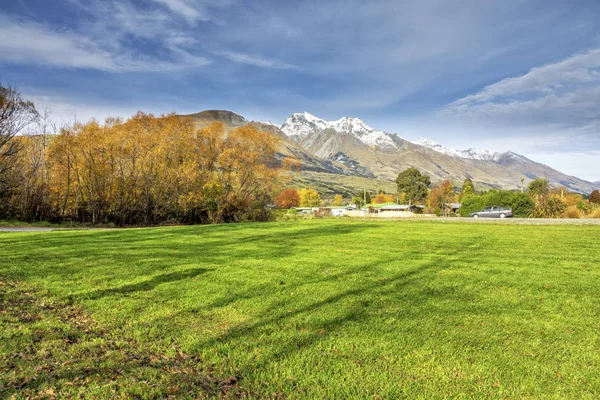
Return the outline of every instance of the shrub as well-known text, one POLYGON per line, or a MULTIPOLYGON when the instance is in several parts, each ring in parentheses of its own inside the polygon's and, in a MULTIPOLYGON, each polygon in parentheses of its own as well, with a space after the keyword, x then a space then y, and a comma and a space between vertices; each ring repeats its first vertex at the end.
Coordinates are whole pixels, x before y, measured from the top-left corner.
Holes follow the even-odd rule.
POLYGON ((542 202, 532 210, 529 216, 531 218, 558 218, 562 217, 568 207, 559 199, 555 198, 551 198, 542 202))
POLYGON ((501 191, 490 191, 479 196, 475 195, 466 196, 461 203, 460 215, 466 217, 470 215, 470 213, 478 211, 486 207, 495 206, 500 206, 512 209, 515 217, 525 218, 529 216, 534 208, 534 204, 530 197, 525 193, 519 192, 501 191))
POLYGON ((521 192, 516 192, 512 194, 511 204, 507 205, 513 210, 513 216, 520 218, 524 218, 528 217, 534 208, 534 204, 530 197, 526 194, 521 192))
POLYGON ((485 200, 483 196, 469 195, 462 200, 460 211, 460 215, 464 217, 468 217, 473 212, 479 211, 485 207, 485 200))
POLYGON ((571 206, 569 207, 568 207, 564 214, 565 219, 566 218, 577 219, 582 217, 582 212, 575 206, 571 206))
POLYGON ((590 204, 590 203, 587 202, 582 200, 577 203, 577 208, 584 214, 589 214, 592 212, 592 208, 590 204))
POLYGON ((591 218, 600 219, 600 208, 596 208, 589 216, 591 218))

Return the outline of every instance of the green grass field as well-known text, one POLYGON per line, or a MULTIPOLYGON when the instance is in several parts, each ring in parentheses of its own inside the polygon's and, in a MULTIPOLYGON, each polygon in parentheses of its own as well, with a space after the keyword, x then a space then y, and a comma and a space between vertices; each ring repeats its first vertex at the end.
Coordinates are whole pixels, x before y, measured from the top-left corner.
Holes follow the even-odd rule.
POLYGON ((315 220, 294 222, 96 231, 66 231, 31 233, 0 233, 0 397, 128 397, 373 398, 517 398, 596 399, 600 397, 600 230, 598 226, 471 224, 434 221, 358 221, 315 220))

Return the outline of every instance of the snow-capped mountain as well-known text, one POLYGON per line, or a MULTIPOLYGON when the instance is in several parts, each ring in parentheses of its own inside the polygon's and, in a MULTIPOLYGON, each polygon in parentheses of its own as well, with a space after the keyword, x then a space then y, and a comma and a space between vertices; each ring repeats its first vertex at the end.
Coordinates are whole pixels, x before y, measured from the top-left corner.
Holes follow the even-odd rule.
POLYGON ((377 146, 385 148, 395 148, 396 146, 389 133, 377 130, 369 126, 358 118, 352 118, 344 117, 335 121, 327 121, 319 118, 306 112, 301 113, 296 113, 287 118, 283 125, 280 128, 285 134, 294 140, 300 142, 312 134, 331 129, 337 132, 350 134, 369 146, 377 146))
MULTIPOLYGON (((272 122, 261 123, 249 121, 237 114, 223 110, 209 110, 189 115, 198 129, 216 122, 222 122, 228 130, 248 124, 253 124, 260 129, 279 136, 278 155, 281 159, 293 157, 301 161, 304 178, 323 183, 324 187, 336 186, 340 175, 351 175, 363 178, 394 181, 399 173, 409 167, 413 167, 430 176, 434 182, 448 179, 460 184, 467 176, 480 188, 494 188, 519 189, 524 181, 528 182, 536 177, 545 177, 555 186, 564 186, 575 191, 588 194, 600 185, 567 175, 513 152, 494 153, 480 149, 458 150, 444 146, 429 139, 422 139, 412 142, 397 135, 374 129, 357 118, 344 118, 334 121, 326 121, 308 113, 292 114, 280 128, 272 122)), ((349 192, 356 190, 355 183, 348 183, 349 192)))
POLYGON ((429 148, 443 154, 451 156, 456 157, 486 161, 490 161, 495 160, 498 155, 497 153, 493 153, 487 150, 477 149, 471 148, 467 150, 457 150, 453 148, 446 147, 430 139, 426 138, 420 138, 416 141, 413 141, 412 143, 429 148))
POLYGON ((269 120, 263 122, 261 122, 265 125, 273 126, 279 128, 281 127, 277 124, 269 120))
POLYGON ((297 141, 300 141, 316 131, 324 130, 330 127, 327 122, 306 112, 301 113, 295 113, 288 117, 284 123, 280 128, 288 137, 297 141))

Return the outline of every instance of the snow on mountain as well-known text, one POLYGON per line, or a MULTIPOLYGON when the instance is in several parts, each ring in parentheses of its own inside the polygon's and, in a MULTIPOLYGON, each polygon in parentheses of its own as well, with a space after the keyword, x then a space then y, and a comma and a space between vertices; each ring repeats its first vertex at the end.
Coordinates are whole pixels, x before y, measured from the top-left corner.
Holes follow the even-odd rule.
POLYGON ((276 124, 269 120, 267 121, 261 122, 265 125, 273 126, 279 128, 280 128, 280 125, 276 124))
POLYGON ((472 148, 467 150, 458 150, 451 148, 446 147, 430 139, 426 138, 420 138, 412 143, 432 149, 440 153, 454 157, 487 161, 491 161, 495 159, 497 153, 493 153, 487 150, 475 149, 472 148))
POLYGON ((295 113, 288 117, 280 129, 291 138, 295 140, 301 140, 315 131, 324 130, 329 127, 327 122, 306 112, 301 113, 295 113))
POLYGON ((388 133, 377 130, 367 125, 361 120, 357 118, 350 118, 344 117, 335 121, 325 121, 306 112, 303 113, 296 113, 287 118, 283 125, 281 126, 281 130, 292 139, 300 141, 307 137, 310 134, 328 129, 332 129, 338 132, 349 133, 364 143, 370 146, 391 147, 397 147, 388 133))

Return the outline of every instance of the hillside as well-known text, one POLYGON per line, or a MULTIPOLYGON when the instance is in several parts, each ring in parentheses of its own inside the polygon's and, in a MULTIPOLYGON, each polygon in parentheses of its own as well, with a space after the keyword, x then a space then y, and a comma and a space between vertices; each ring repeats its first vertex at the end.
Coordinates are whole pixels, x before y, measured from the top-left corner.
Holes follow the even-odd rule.
POLYGON ((469 177, 480 187, 487 187, 509 189, 517 189, 537 177, 547 178, 553 186, 564 186, 575 192, 589 193, 595 187, 593 183, 567 175, 513 152, 495 153, 480 149, 458 150, 447 148, 428 139, 411 142, 397 135, 374 129, 357 118, 345 118, 335 121, 325 121, 307 113, 292 114, 280 128, 283 132, 309 152, 325 159, 339 162, 354 170, 372 174, 380 179, 393 180, 399 172, 409 167, 414 167, 431 176, 433 181, 449 179, 460 182, 469 177))
POLYGON ((276 135, 281 139, 277 156, 278 159, 282 160, 287 157, 293 157, 301 161, 303 171, 308 171, 346 175, 353 175, 353 172, 342 164, 315 156, 304 149, 297 143, 287 137, 277 126, 253 121, 249 121, 237 114, 230 111, 220 110, 208 110, 202 112, 186 115, 181 115, 181 117, 191 117, 197 128, 205 127, 214 122, 219 122, 223 123, 227 131, 248 124, 254 125, 260 130, 272 133, 276 135))
POLYGON ((449 148, 425 138, 412 142, 398 135, 374 129, 358 118, 344 118, 334 121, 326 121, 306 112, 293 114, 280 126, 273 123, 250 121, 238 114, 223 110, 209 110, 182 116, 192 118, 199 129, 216 121, 222 122, 227 130, 247 124, 251 124, 264 131, 272 133, 281 138, 279 147, 278 158, 293 157, 301 161, 303 173, 294 181, 301 186, 313 185, 326 194, 339 193, 352 193, 358 188, 366 187, 375 190, 379 188, 391 188, 398 173, 410 167, 414 167, 431 176, 434 183, 450 178, 457 185, 469 176, 480 189, 500 188, 505 189, 518 189, 536 177, 548 178, 553 186, 564 186, 575 192, 589 193, 599 185, 563 173, 513 152, 496 153, 480 149, 457 150, 449 148))

